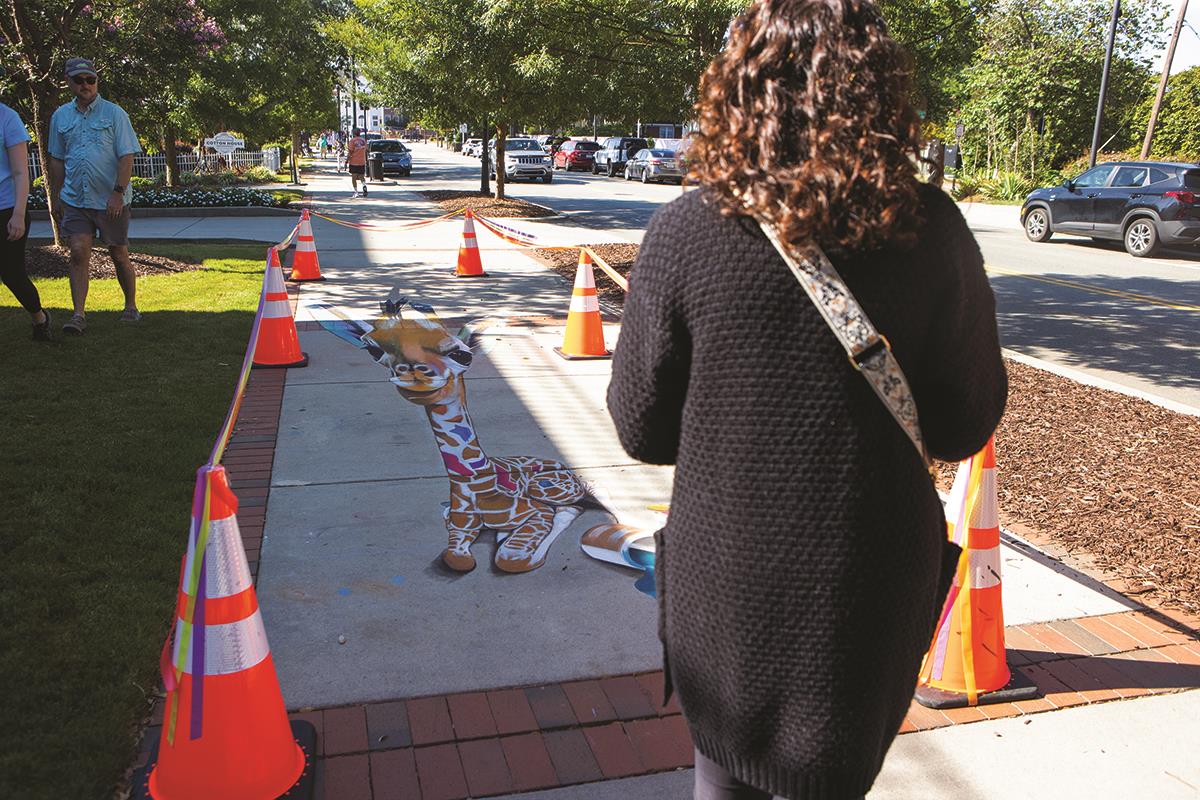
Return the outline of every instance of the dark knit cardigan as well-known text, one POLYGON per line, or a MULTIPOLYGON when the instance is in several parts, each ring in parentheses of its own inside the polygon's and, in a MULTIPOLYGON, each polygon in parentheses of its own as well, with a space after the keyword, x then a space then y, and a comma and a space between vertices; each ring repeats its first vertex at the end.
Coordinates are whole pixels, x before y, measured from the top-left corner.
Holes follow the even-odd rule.
MULTIPOLYGON (((657 537, 660 629, 666 668, 698 749, 745 783, 788 798, 843 800, 869 790, 909 705, 941 600, 935 596, 945 530, 942 505, 912 444, 845 355, 836 339, 765 236, 750 219, 721 217, 703 190, 688 192, 653 215, 632 274, 607 403, 626 452, 644 462, 676 465, 669 521, 657 537)), ((957 461, 981 449, 1003 413, 1008 385, 998 343, 993 298, 976 244, 955 204, 940 191, 922 187, 923 222, 915 249, 830 257, 878 329, 888 337, 913 389, 928 449, 937 458, 957 461)))

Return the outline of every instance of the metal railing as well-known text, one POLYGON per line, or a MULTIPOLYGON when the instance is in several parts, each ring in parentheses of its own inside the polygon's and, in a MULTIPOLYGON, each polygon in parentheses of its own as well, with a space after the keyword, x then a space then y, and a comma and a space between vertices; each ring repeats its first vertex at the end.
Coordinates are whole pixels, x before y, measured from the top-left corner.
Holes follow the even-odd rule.
MULTIPOLYGON (((253 166, 264 166, 273 171, 279 171, 281 162, 280 148, 269 148, 262 151, 240 151, 229 155, 207 154, 200 156, 193 154, 179 154, 176 161, 178 172, 214 172, 244 169, 253 166)), ((166 172, 166 158, 163 154, 147 155, 135 155, 133 172, 135 176, 152 179, 166 172)), ((39 177, 42 173, 37 151, 31 151, 29 155, 29 167, 31 181, 39 177)))

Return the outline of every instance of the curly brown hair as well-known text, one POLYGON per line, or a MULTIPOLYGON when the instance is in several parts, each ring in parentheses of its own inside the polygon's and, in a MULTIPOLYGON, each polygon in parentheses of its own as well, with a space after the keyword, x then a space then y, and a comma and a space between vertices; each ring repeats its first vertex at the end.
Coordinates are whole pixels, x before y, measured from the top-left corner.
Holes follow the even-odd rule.
POLYGON ((910 58, 890 36, 878 8, 867 0, 759 0, 731 24, 727 45, 703 74, 697 105, 699 130, 687 155, 690 178, 713 192, 726 215, 752 214, 776 226, 784 240, 799 246, 811 240, 827 248, 862 252, 886 245, 911 247, 919 220, 915 164, 919 156, 920 124, 908 101, 910 58))

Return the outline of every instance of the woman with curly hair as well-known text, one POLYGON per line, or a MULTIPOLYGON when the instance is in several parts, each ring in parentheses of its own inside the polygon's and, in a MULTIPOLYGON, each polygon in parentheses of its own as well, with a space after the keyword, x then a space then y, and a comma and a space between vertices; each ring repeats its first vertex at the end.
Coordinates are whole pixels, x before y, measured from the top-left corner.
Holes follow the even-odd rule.
POLYGON ((657 537, 659 611, 667 689, 677 691, 696 749, 696 797, 844 800, 867 793, 905 716, 942 599, 938 590, 946 533, 942 507, 916 447, 854 366, 763 230, 766 225, 791 252, 823 249, 873 323, 889 342, 913 392, 925 447, 937 459, 961 460, 982 448, 1002 415, 1008 386, 997 339, 993 298, 976 244, 955 204, 938 188, 917 182, 919 126, 908 100, 909 62, 869 0, 759 0, 732 25, 727 46, 703 76, 698 105, 699 133, 687 159, 697 188, 659 210, 650 224, 634 269, 607 399, 624 448, 640 461, 676 465, 670 520, 657 537))

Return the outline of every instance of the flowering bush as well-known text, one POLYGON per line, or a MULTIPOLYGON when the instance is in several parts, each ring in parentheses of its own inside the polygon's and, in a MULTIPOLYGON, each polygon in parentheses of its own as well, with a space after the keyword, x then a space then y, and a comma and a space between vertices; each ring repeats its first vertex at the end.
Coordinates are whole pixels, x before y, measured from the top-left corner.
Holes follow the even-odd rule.
MULTIPOLYGON (((131 206, 141 208, 201 208, 224 207, 286 207, 291 200, 286 194, 262 190, 231 187, 210 189, 204 188, 141 188, 134 186, 131 206)), ((32 209, 47 209, 45 189, 32 189, 27 206, 32 209)))

